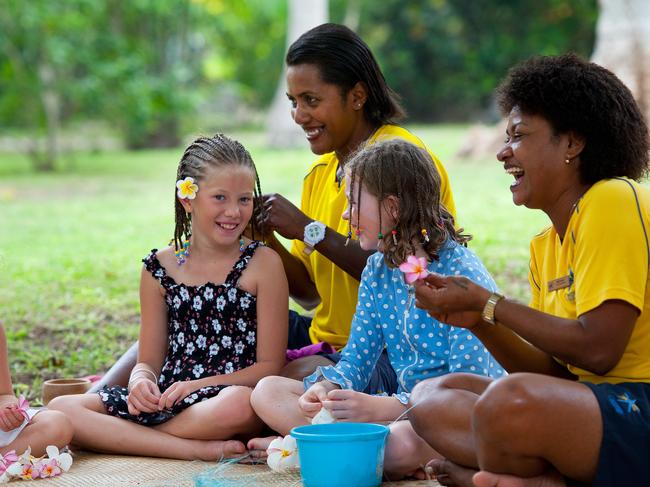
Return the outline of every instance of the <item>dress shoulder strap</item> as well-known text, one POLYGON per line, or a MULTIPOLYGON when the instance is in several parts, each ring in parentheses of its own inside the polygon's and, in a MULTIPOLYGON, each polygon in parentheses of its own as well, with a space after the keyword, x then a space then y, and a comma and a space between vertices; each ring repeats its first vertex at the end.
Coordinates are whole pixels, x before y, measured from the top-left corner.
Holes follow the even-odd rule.
POLYGON ((158 249, 152 249, 150 253, 142 260, 147 271, 151 273, 154 278, 159 281, 162 287, 166 289, 170 287, 174 282, 167 274, 165 269, 160 263, 157 257, 157 253, 158 249))
POLYGON ((244 250, 228 275, 224 284, 236 287, 241 275, 246 268, 257 248, 264 245, 264 243, 260 241, 252 241, 244 250))

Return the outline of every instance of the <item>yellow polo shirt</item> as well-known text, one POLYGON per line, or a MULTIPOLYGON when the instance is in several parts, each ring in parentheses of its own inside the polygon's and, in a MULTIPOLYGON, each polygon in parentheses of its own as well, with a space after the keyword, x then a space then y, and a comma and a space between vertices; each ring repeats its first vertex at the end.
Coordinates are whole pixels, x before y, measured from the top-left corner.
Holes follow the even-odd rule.
MULTIPOLYGON (((290 252, 302 261, 317 289, 321 302, 316 309, 310 329, 310 339, 315 343, 326 341, 339 350, 347 343, 352 317, 356 307, 359 282, 315 250, 309 255, 304 254, 305 244, 299 240, 294 240, 290 252)), ((311 166, 304 180, 302 192, 301 209, 306 215, 325 224, 328 232, 333 230, 343 235, 347 235, 348 223, 341 217, 347 205, 345 193, 344 181, 339 185, 336 180, 338 161, 336 154, 332 152, 321 156, 311 166)), ((394 138, 401 138, 427 150, 431 156, 441 177, 441 201, 454 217, 456 212, 447 172, 435 155, 423 144, 421 140, 403 128, 392 125, 384 125, 378 129, 368 141, 367 144, 394 138)))
POLYGON ((552 226, 531 240, 530 282, 532 291, 531 307, 556 316, 574 319, 599 306, 607 300, 622 300, 637 308, 640 312, 629 342, 618 364, 603 377, 566 363, 567 368, 581 380, 593 383, 650 382, 650 287, 648 283, 650 212, 650 189, 626 178, 617 178, 598 182, 589 189, 578 203, 570 219, 564 240, 561 242, 552 226), (553 287, 559 288, 550 291, 548 283, 565 277, 569 279, 553 287))

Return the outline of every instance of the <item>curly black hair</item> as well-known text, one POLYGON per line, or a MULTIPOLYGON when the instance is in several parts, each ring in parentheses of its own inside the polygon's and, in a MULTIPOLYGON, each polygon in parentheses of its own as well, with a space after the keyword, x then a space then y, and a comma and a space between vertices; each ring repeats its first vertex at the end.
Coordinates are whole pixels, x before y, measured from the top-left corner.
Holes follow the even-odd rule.
POLYGON ((566 133, 572 131, 585 139, 585 146, 580 155, 580 176, 583 183, 592 184, 602 179, 624 176, 637 180, 647 176, 649 160, 649 137, 646 122, 630 91, 617 76, 603 67, 585 60, 571 53, 566 55, 535 57, 527 60, 512 68, 496 92, 498 105, 505 116, 515 107, 527 114, 541 116, 549 122, 556 133, 566 133))
POLYGON ((405 117, 405 112, 399 101, 399 96, 388 86, 379 66, 369 47, 357 34, 346 26, 332 23, 325 23, 311 29, 300 36, 289 48, 285 60, 288 67, 303 64, 312 64, 318 66, 322 80, 326 83, 338 86, 343 97, 360 81, 366 85, 368 98, 364 106, 364 112, 368 120, 377 125, 393 123, 405 117))

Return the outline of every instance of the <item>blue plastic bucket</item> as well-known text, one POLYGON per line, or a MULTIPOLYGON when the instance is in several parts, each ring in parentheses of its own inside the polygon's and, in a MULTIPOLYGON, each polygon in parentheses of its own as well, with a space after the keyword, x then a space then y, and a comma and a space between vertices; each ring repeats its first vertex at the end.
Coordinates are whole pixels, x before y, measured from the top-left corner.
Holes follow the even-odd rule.
POLYGON ((342 486, 373 487, 381 485, 383 468, 385 441, 390 428, 379 424, 342 422, 337 423, 300 426, 292 429, 291 434, 297 441, 301 473, 305 487, 325 487, 342 486))

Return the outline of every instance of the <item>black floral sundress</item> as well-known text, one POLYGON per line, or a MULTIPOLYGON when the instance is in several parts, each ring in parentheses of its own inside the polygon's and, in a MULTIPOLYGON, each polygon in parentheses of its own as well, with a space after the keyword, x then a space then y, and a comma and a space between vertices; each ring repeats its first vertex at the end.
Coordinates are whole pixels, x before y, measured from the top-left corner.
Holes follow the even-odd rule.
MULTIPOLYGON (((246 247, 228 275, 224 284, 207 283, 197 286, 180 285, 168 275, 156 256, 157 249, 153 249, 143 261, 146 269, 159 281, 166 293, 165 297, 168 313, 168 348, 158 382, 161 393, 176 382, 194 380, 221 374, 228 374, 253 365, 256 360, 256 334, 257 329, 256 296, 237 287, 239 279, 257 249, 263 243, 255 241, 246 247)), ((191 405, 212 398, 227 386, 210 386, 197 389, 174 405, 171 409, 152 413, 142 413, 136 416, 129 414, 126 400, 129 389, 119 386, 106 386, 98 392, 108 414, 150 426, 164 423, 191 405)))

